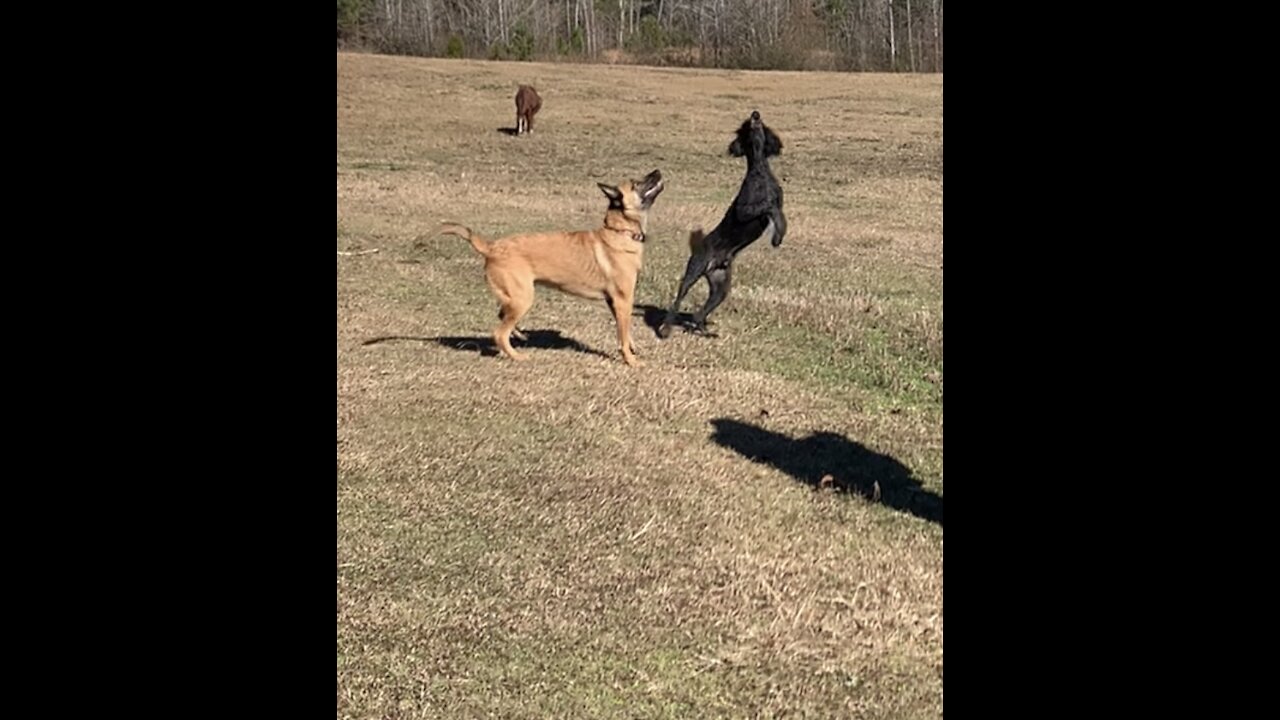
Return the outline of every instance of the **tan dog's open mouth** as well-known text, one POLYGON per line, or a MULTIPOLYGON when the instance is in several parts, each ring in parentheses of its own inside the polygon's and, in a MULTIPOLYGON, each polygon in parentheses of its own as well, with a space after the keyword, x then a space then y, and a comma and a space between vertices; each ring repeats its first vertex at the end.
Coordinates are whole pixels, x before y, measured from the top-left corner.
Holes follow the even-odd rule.
POLYGON ((641 197, 642 206, 645 210, 649 209, 656 198, 665 188, 664 182, 660 170, 654 170, 642 180, 636 183, 641 197))

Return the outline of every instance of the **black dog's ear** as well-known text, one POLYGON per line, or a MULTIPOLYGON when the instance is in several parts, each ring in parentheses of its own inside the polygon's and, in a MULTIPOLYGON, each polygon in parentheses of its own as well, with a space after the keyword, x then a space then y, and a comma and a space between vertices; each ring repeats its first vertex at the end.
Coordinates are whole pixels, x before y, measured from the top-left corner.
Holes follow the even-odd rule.
POLYGON ((741 157, 745 155, 743 144, 740 138, 736 138, 728 147, 728 154, 734 157, 741 157))
POLYGON ((766 126, 764 129, 765 140, 764 147, 766 157, 777 156, 781 153, 783 146, 781 139, 771 130, 766 126))
POLYGON ((604 183, 597 183, 600 188, 612 203, 620 203, 622 199, 622 193, 618 188, 604 183))

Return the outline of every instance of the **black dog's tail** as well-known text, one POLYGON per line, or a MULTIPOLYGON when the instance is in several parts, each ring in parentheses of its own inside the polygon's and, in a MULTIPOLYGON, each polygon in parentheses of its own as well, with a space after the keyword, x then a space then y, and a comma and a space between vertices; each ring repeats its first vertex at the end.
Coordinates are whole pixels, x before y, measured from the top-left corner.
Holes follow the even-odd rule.
POLYGON ((440 229, 441 234, 450 234, 468 240, 476 251, 480 254, 487 257, 489 253, 488 246, 479 235, 472 232, 469 228, 453 223, 444 223, 440 229))
POLYGON ((689 238, 690 253, 696 255, 701 251, 706 234, 702 228, 697 228, 691 232, 689 238))

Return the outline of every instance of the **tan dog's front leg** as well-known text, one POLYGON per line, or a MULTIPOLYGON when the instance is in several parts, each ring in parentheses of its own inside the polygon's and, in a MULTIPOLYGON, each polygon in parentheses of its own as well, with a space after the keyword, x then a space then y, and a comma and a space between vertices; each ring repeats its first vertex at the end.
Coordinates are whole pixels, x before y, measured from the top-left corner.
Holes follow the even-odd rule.
POLYGON ((618 330, 618 338, 624 361, 631 367, 643 367, 644 363, 637 358, 633 352, 630 332, 632 307, 632 297, 619 294, 612 298, 609 304, 614 313, 616 323, 618 330))

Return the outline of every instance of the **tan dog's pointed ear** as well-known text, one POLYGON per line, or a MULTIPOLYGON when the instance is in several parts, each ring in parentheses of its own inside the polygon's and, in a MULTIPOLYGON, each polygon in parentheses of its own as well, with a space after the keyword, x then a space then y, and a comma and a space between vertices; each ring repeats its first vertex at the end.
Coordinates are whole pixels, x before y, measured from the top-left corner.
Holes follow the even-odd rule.
POLYGON ((622 198, 622 193, 618 188, 604 183, 597 183, 600 188, 603 192, 610 200, 612 202, 621 202, 622 198))

